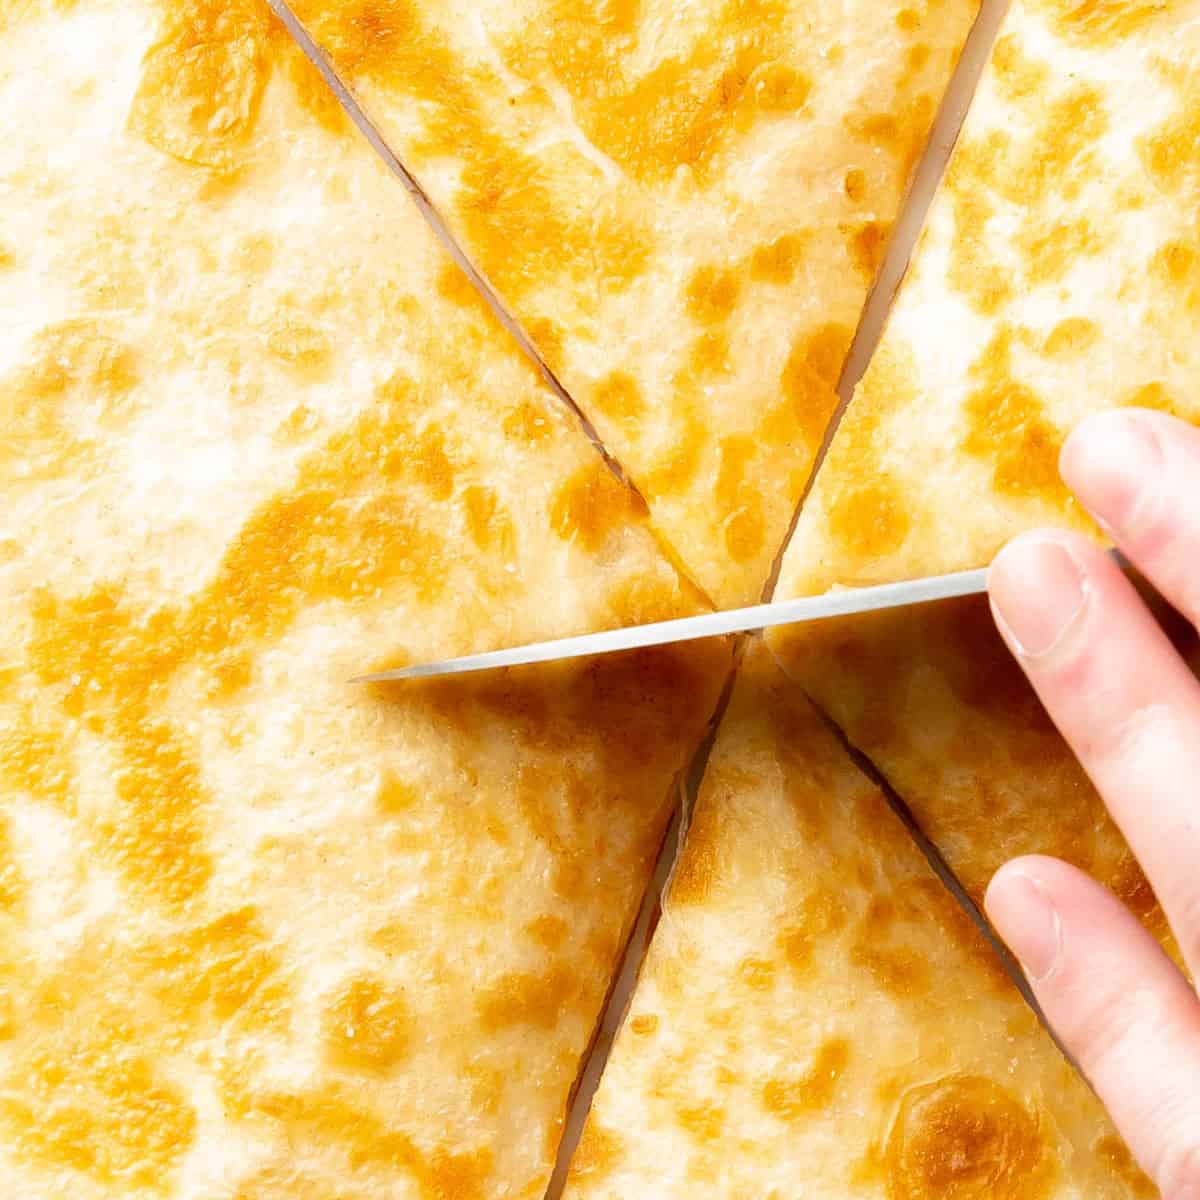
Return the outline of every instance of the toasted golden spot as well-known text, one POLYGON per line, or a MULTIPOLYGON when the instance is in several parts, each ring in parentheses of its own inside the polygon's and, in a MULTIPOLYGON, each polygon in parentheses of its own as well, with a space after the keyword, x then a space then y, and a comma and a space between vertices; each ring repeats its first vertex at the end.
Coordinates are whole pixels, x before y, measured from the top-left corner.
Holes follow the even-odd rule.
POLYGON ((721 1137, 726 1119, 726 1112, 723 1106, 709 1102, 680 1105, 676 1111, 676 1118, 680 1128, 702 1143, 715 1142, 721 1137))
POLYGON ((767 64, 756 73, 754 85, 754 99, 760 109, 770 112, 794 113, 802 108, 811 94, 813 82, 807 75, 781 63, 767 64))
POLYGON ((625 1149, 623 1140, 617 1133, 603 1126, 593 1116, 586 1124, 570 1168, 570 1179, 575 1182, 590 1181, 596 1182, 608 1176, 624 1155, 625 1149))
POLYGON ((196 1115, 179 1091, 156 1073, 153 1064, 138 1051, 139 1029, 119 1017, 93 1017, 80 1012, 71 1023, 33 1031, 30 1040, 12 1060, 0 1101, 0 1128, 12 1153, 48 1171, 76 1170, 105 1186, 160 1188, 191 1147, 195 1136, 196 1115))
POLYGON ((1166 242, 1155 254, 1150 263, 1151 273, 1163 283, 1189 316, 1200 314, 1200 244, 1179 239, 1166 242))
POLYGON ((303 1145, 316 1140, 341 1148, 350 1166, 404 1170, 411 1174, 422 1200, 482 1200, 493 1166, 493 1156, 488 1148, 452 1153, 442 1145, 430 1151, 417 1146, 405 1131, 353 1099, 345 1092, 327 1084, 319 1093, 302 1091, 226 1096, 226 1106, 257 1114, 279 1124, 292 1144, 303 1145))
POLYGON ((679 579, 655 575, 633 575, 610 586, 607 593, 608 605, 621 624, 641 624, 681 617, 695 611, 696 599, 689 587, 679 585, 679 579))
POLYGON ((548 950, 556 950, 565 943, 570 933, 570 925, 561 917, 546 913, 536 917, 526 924, 525 929, 536 942, 548 950))
POLYGON ((755 990, 767 990, 773 985, 775 977, 775 964, 769 959, 753 957, 747 957, 738 964, 737 970, 738 978, 749 987, 755 990))
POLYGON ((688 380, 679 378, 673 406, 675 436, 673 445, 645 475, 644 484, 648 498, 654 500, 683 493, 695 480, 710 439, 708 427, 697 416, 694 402, 689 395, 688 380))
POLYGON ((908 47, 905 53, 905 61, 908 74, 915 75, 924 70, 927 65, 932 54, 931 46, 924 43, 917 43, 908 47))
POLYGON ((854 168, 846 172, 843 182, 843 186, 846 196, 855 203, 859 203, 864 199, 866 192, 866 176, 864 171, 858 168, 854 168))
POLYGON ((920 14, 912 8, 905 8, 896 13, 895 22, 897 28, 903 32, 912 33, 919 29, 921 22, 920 14))
POLYGON ((793 346, 782 375, 781 386, 795 420, 798 431, 808 446, 815 448, 820 445, 831 417, 838 404, 836 388, 852 341, 852 331, 840 324, 830 323, 800 336, 793 346))
POLYGON ((0 240, 0 270, 4 270, 10 268, 16 264, 17 258, 15 250, 6 242, 0 240))
POLYGON ((1000 330, 970 371, 978 386, 967 398, 964 412, 968 427, 961 446, 969 454, 992 464, 993 485, 1002 493, 1019 497, 1037 497, 1062 507, 1069 499, 1058 472, 1058 460, 1064 436, 1049 420, 1044 400, 1031 388, 1012 377, 1012 331, 1006 327, 1000 330))
POLYGON ((781 928, 776 935, 775 943, 790 971, 800 979, 806 978, 813 968, 815 952, 828 937, 839 932, 846 924, 847 916, 844 904, 836 894, 827 888, 818 888, 807 895, 801 904, 797 905, 795 921, 781 928))
MULTIPOLYGON (((234 1019, 241 1028, 277 1028, 289 1015, 289 989, 276 951, 270 944, 255 909, 246 906, 179 931, 140 949, 135 959, 136 967, 123 982, 154 996, 162 1007, 169 1026, 184 1031, 212 1023, 227 1027, 234 1019)), ((99 970, 111 973, 111 964, 105 964, 99 970)))
POLYGON ((635 378, 626 371, 614 371, 599 382, 592 393, 592 401, 600 413, 626 430, 635 429, 646 411, 645 401, 635 378))
POLYGON ((73 388, 86 389, 88 393, 114 399, 120 398, 137 383, 137 365, 132 351, 101 331, 95 323, 84 318, 50 326, 39 332, 34 341, 24 375, 24 387, 29 397, 39 402, 62 399, 73 388))
POLYGON ((115 781, 119 815, 103 818, 98 827, 102 849, 130 880, 171 902, 180 904, 197 894, 207 883, 212 870, 199 817, 208 797, 197 770, 170 727, 141 715, 135 721, 117 723, 124 761, 115 781))
POLYGON ((1096 1144, 1096 1153, 1114 1175, 1121 1179, 1129 1189, 1132 1196, 1150 1199, 1159 1195, 1158 1190, 1150 1179, 1138 1167, 1127 1147, 1118 1135, 1109 1133, 1102 1137, 1096 1144))
POLYGON ((698 377, 718 375, 729 369, 729 359, 730 345, 728 332, 724 329, 709 329, 700 333, 693 341, 690 347, 686 369, 698 377))
POLYGON ((970 159, 966 154, 959 156, 960 171, 949 176, 955 224, 947 276, 950 286, 965 297, 978 312, 986 316, 994 315, 1012 294, 1012 281, 998 265, 991 261, 985 241, 986 226, 994 213, 994 207, 989 200, 967 187, 954 185, 966 175, 961 166, 970 159))
POLYGON ((280 442, 292 443, 304 440, 316 431, 319 421, 318 414, 305 405, 301 404, 296 406, 280 424, 275 435, 280 442))
POLYGON ((519 1025, 528 1025, 545 1030, 554 1028, 566 1012, 573 1011, 583 983, 564 961, 550 963, 546 973, 511 972, 492 983, 476 1001, 483 1030, 490 1032, 519 1025))
POLYGON ((704 39, 690 59, 666 59, 628 89, 610 97, 604 112, 594 106, 586 124, 591 138, 635 178, 646 183, 668 178, 681 167, 703 175, 729 137, 740 129, 756 109, 776 113, 798 112, 809 98, 811 80, 787 66, 764 64, 760 50, 752 46, 719 47, 704 39))
POLYGON ((881 988, 900 998, 912 996, 925 990, 929 985, 929 969, 927 961, 920 953, 907 946, 889 946, 877 941, 870 921, 865 919, 859 940, 852 946, 851 959, 855 964, 868 970, 881 988))
POLYGON ((498 555, 505 563, 514 561, 517 551, 517 539, 516 528, 511 515, 503 506, 495 491, 486 485, 472 484, 463 491, 462 499, 468 527, 472 540, 477 548, 485 553, 498 555))
POLYGON ((899 161, 904 178, 909 175, 925 144, 935 111, 934 100, 928 95, 920 95, 913 98, 902 112, 890 111, 870 113, 852 113, 844 118, 844 124, 850 133, 874 147, 887 151, 899 161))
POLYGON ((630 1029, 636 1035, 642 1037, 651 1036, 657 1032, 660 1023, 659 1018, 656 1014, 639 1014, 630 1020, 630 1029))
POLYGON ((446 261, 437 273, 437 293, 466 311, 477 314, 483 301, 475 286, 468 275, 454 261, 446 261))
POLYGON ((1007 99, 1018 100, 1042 94, 1049 77, 1049 67, 1044 63, 1032 60, 1025 54, 1019 37, 1015 34, 1009 34, 998 40, 992 52, 991 68, 998 86, 1007 99))
POLYGON ((551 527, 562 540, 577 541, 588 552, 594 553, 602 547, 611 533, 623 527, 631 520, 644 517, 644 507, 635 493, 616 478, 603 462, 598 459, 583 466, 558 489, 551 507, 551 527))
POLYGON ((1056 30, 1066 38, 1098 46, 1110 44, 1133 36, 1143 31, 1158 18, 1171 12, 1171 0, 1039 0, 1039 5, 1053 17, 1056 30))
POLYGON ((755 281, 785 284, 792 281, 804 251, 805 240, 800 234, 784 234, 769 243, 755 247, 750 259, 750 276, 755 281))
POLYGON ((874 221, 863 223, 854 233, 851 240, 851 251, 856 267, 869 279, 873 280, 883 259, 890 230, 886 223, 874 221))
POLYGON ((873 482, 838 487, 831 500, 827 515, 829 531, 833 538, 859 559, 868 560, 892 553, 900 548, 908 535, 911 523, 904 496, 891 475, 884 470, 873 482))
POLYGON ((699 321, 706 324, 713 324, 726 320, 732 313, 740 296, 741 280, 733 270, 704 265, 696 270, 687 283, 686 294, 688 312, 699 321))
POLYGON ((759 490, 760 482, 747 469, 757 457, 758 449, 753 439, 745 435, 730 435, 722 440, 720 448, 720 465, 714 498, 719 512, 728 515, 725 531, 726 547, 734 561, 743 562, 752 559, 762 547, 765 536, 765 524, 759 490))
POLYGON ((705 903, 720 876, 721 851, 724 843, 718 805, 699 804, 694 814, 684 851, 679 861, 671 884, 670 901, 673 906, 698 905, 705 903))
POLYGON ((159 150, 192 165, 227 171, 239 165, 240 153, 256 121, 269 66, 267 47, 268 32, 263 16, 248 5, 236 2, 223 12, 218 6, 198 6, 176 20, 166 36, 146 53, 140 82, 129 115, 130 128, 159 150))
POLYGON ((1079 259, 1100 253, 1110 239, 1104 235, 1093 221, 1086 217, 1080 217, 1040 227, 1035 221, 1018 233, 1017 241, 1023 253, 1025 272, 1030 283, 1038 285, 1060 281, 1079 259))
POLYGON ((323 1015, 324 1038, 327 1051, 335 1062, 346 1067, 382 1072, 390 1070, 406 1058, 412 1042, 413 1022, 409 1006, 402 992, 388 987, 372 977, 355 977, 345 983, 327 1005, 323 1015))
POLYGON ((71 792, 72 774, 68 748, 59 730, 39 727, 27 715, 22 719, 6 721, 0 729, 0 778, 9 790, 53 805, 67 812, 73 811, 71 792))
POLYGON ((1094 322, 1083 318, 1066 318, 1057 325, 1046 338, 1043 348, 1044 353, 1049 357, 1071 356, 1081 353, 1093 345, 1099 339, 1100 331, 1094 322))
POLYGON ((544 441, 554 435, 555 428, 545 410, 539 406, 523 399, 508 413, 503 422, 502 427, 506 437, 530 446, 544 441))
POLYGON ((831 1038, 821 1045, 808 1069, 802 1073, 783 1079, 770 1079, 763 1086, 761 1097, 764 1109, 785 1121, 797 1121, 806 1115, 827 1107, 831 1102, 836 1086, 848 1063, 850 1055, 850 1044, 843 1038, 831 1038))
POLYGON ((1171 192, 1178 192, 1195 185, 1200 175, 1200 167, 1195 150, 1200 134, 1200 107, 1193 99, 1179 106, 1170 117, 1141 143, 1140 150, 1143 161, 1153 181, 1162 189, 1171 192))
POLYGON ((313 64, 298 46, 285 36, 276 36, 274 43, 277 53, 281 54, 286 73, 303 108, 325 129, 331 133, 344 136, 354 136, 354 130, 336 95, 313 64))
POLYGON ((1077 84, 1047 106, 1044 117, 1024 156, 1019 161, 996 173, 995 182, 1006 197, 1017 203, 1034 203, 1043 199, 1047 192, 1059 193, 1068 199, 1075 197, 1081 178, 1089 171, 1094 147, 1110 126, 1103 92, 1091 84, 1077 84))
POLYGON ((979 1076, 957 1075, 913 1089, 903 1099, 886 1147, 887 1180, 890 1200, 1038 1200, 1048 1194, 1056 1171, 1037 1119, 995 1082, 979 1076))

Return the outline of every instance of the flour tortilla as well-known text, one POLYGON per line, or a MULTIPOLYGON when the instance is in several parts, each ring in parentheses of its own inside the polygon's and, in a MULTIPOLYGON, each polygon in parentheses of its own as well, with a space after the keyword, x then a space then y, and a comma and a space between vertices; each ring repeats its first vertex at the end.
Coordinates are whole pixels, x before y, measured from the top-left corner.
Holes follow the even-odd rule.
POLYGON ((1122 405, 1148 406, 1200 421, 1200 234, 1195 146, 1200 133, 1200 26, 1191 3, 1016 0, 1006 19, 911 269, 877 352, 847 412, 803 512, 785 558, 778 596, 800 595, 981 565, 1012 535, 1047 523, 1097 532, 1062 485, 1057 472, 1058 452, 1067 433, 1089 413, 1122 405))
POLYGON ((988 945, 932 872, 877 789, 860 773, 793 684, 758 645, 747 656, 707 770, 691 830, 656 935, 573 1164, 568 1200, 646 1197, 944 1200, 948 1197, 1030 1200, 1153 1196, 1154 1188, 1136 1171, 1097 1101, 1038 1024, 988 945))
POLYGON ((640 0, 475 0, 470 4, 407 0, 295 0, 293 8, 355 94, 649 502, 654 519, 693 577, 722 608, 758 600, 793 514, 836 400, 834 391, 880 257, 979 2, 947 0, 927 5, 875 0, 640 0))
POLYGON ((292 1200, 542 1195, 570 1091, 667 823, 674 781, 707 719, 725 668, 720 648, 627 657, 440 687, 370 690, 347 680, 372 667, 698 610, 702 604, 661 555, 645 516, 464 282, 408 200, 262 5, 38 0, 0 8, 0 487, 0 1176, 9 1199, 292 1200))

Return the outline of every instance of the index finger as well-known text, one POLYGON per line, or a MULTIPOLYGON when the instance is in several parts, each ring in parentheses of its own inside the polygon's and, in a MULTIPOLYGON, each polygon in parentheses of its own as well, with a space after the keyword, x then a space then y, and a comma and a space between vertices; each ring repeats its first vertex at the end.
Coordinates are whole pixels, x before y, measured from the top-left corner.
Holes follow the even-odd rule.
POLYGON ((998 556, 990 575, 990 594, 998 625, 1060 730, 1087 770, 1154 887, 1193 974, 1200 969, 1200 687, 1123 573, 1105 553, 1081 536, 1047 532, 1020 537, 998 556))

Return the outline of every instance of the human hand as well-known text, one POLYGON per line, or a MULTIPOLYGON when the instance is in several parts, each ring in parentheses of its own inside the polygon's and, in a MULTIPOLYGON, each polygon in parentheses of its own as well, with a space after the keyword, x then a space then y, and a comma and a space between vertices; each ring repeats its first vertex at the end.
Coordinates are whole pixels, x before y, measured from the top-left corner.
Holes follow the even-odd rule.
MULTIPOLYGON (((995 559, 988 586, 999 629, 1101 794, 1154 887, 1192 976, 1200 978, 1200 685, 1113 560, 1083 537, 1055 531, 1020 536, 995 559)), ((1049 1021, 1090 1079, 1139 1162, 1167 1200, 1200 1200, 1200 998, 1155 940, 1113 895, 1082 872, 1056 859, 1027 856, 1009 863, 996 874, 985 898, 989 916, 1022 964, 1049 1021)), ((1087 420, 1067 441, 1061 460, 1062 477, 1138 568, 1186 619, 1200 626, 1200 430, 1156 412, 1121 409, 1087 420)))

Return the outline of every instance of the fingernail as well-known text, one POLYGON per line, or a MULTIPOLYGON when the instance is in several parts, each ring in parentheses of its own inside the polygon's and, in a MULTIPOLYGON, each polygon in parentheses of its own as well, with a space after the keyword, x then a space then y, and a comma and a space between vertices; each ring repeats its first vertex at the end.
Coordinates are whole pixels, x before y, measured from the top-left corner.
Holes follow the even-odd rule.
POLYGON ((987 911, 995 927, 1018 960, 1029 979, 1035 983, 1044 982, 1052 975, 1060 960, 1063 947, 1063 935, 1061 918, 1048 892, 1039 881, 1019 871, 1012 871, 1004 874, 994 882, 987 895, 987 911))
POLYGON ((994 613, 1020 654, 1031 659, 1047 657, 1060 647, 1081 619, 1088 599, 1088 581, 1083 567, 1067 547, 1056 541, 1034 536, 1018 539, 1003 550, 993 564, 989 577, 989 590, 994 613))
POLYGON ((1139 511, 1153 490, 1165 464, 1163 448, 1153 422, 1140 413, 1116 410, 1097 415, 1080 425, 1068 440, 1062 454, 1060 468, 1064 480, 1085 506, 1101 523, 1118 535, 1137 525, 1139 511))

